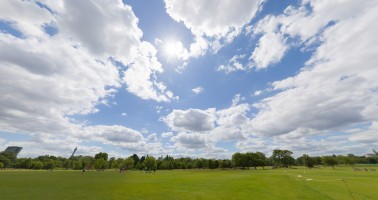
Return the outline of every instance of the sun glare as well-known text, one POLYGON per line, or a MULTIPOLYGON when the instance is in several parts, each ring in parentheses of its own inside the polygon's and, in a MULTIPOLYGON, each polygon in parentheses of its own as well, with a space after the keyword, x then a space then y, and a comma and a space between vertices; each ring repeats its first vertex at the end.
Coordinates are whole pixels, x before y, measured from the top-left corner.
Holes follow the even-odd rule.
POLYGON ((181 42, 173 40, 169 40, 171 41, 166 41, 163 47, 163 49, 165 56, 169 59, 173 59, 177 58, 179 53, 182 49, 183 48, 181 42))

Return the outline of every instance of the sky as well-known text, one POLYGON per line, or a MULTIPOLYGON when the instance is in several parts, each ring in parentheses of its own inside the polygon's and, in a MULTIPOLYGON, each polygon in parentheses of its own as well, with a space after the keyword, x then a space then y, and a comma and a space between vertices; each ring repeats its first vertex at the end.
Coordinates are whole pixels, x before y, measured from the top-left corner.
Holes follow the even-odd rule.
POLYGON ((378 148, 378 28, 378 2, 374 0, 357 1, 353 0, 288 0, 284 1, 262 0, 153 0, 79 0, 2 0, 0 7, 0 149, 11 145, 24 147, 18 157, 35 157, 41 155, 52 155, 68 157, 76 146, 78 155, 93 155, 102 151, 116 157, 126 157, 133 154, 158 156, 169 155, 176 157, 230 158, 236 152, 262 152, 269 156, 274 149, 288 149, 298 156, 305 154, 312 156, 353 154, 364 155, 378 148))

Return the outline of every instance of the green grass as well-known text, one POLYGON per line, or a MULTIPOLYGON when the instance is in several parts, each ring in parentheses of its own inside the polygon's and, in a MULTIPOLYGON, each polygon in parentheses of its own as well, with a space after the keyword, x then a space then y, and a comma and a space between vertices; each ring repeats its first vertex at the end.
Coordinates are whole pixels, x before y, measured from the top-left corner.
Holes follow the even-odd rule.
POLYGON ((162 199, 166 200, 173 199, 248 199, 335 199, 353 199, 344 182, 346 182, 349 187, 354 199, 378 199, 378 171, 377 167, 368 166, 368 170, 374 167, 377 171, 354 171, 349 167, 345 167, 333 169, 329 168, 321 168, 310 170, 303 168, 296 169, 242 170, 186 170, 158 171, 154 173, 141 173, 137 171, 130 171, 120 174, 116 171, 87 171, 85 175, 81 175, 81 171, 56 171, 8 170, 0 171, 0 200, 17 199, 103 199, 162 199))

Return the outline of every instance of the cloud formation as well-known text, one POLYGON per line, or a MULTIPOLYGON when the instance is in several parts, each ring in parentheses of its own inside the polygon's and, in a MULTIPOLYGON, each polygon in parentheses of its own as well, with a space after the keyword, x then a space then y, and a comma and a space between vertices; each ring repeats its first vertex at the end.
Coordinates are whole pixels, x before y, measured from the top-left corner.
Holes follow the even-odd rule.
MULTIPOLYGON (((374 35, 378 34, 378 29, 371 26, 378 17, 376 13, 377 5, 374 6, 370 3, 363 3, 349 13, 355 5, 352 0, 342 6, 333 6, 339 10, 335 11, 338 15, 331 15, 329 20, 339 20, 325 30, 318 36, 323 41, 298 75, 279 81, 274 82, 272 86, 278 93, 254 105, 260 111, 250 123, 254 131, 267 135, 279 135, 288 133, 301 128, 325 131, 338 129, 352 124, 368 122, 372 120, 376 120, 378 96, 376 90, 378 83, 372 72, 378 63, 376 56, 378 49, 375 45, 378 41, 374 35)), ((305 18, 300 20, 303 24, 311 24, 319 30, 324 19, 316 16, 323 14, 331 5, 323 6, 323 1, 310 2, 314 10, 312 14, 305 18)), ((302 38, 308 38, 317 32, 300 32, 305 29, 298 26, 298 30, 284 26, 293 33, 300 34, 302 38)), ((290 8, 289 14, 298 13, 290 8)))
MULTIPOLYGON (((166 11, 172 19, 178 22, 182 22, 192 32, 195 37, 194 41, 190 46, 188 53, 189 57, 197 57, 203 55, 207 52, 209 47, 213 52, 217 52, 225 43, 229 43, 241 32, 242 28, 254 18, 257 12, 264 1, 262 0, 238 0, 234 1, 220 0, 215 0, 203 1, 199 0, 189 1, 169 0, 165 0, 166 11)), ((184 59, 185 62, 188 59, 184 59)))

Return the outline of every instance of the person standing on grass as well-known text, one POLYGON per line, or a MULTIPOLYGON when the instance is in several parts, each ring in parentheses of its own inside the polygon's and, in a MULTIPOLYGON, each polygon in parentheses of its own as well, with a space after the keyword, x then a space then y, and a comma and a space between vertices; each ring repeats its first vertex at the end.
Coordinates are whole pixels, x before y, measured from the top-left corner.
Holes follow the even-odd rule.
POLYGON ((83 176, 86 170, 86 167, 83 167, 82 172, 82 174, 83 176))

